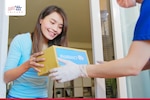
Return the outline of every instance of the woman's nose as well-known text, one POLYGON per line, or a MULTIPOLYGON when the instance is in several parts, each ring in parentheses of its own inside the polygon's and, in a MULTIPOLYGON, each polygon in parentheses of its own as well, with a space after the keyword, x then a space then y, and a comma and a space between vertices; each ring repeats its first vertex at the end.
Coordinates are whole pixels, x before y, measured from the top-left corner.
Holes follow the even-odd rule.
POLYGON ((59 30, 58 29, 58 26, 56 25, 54 25, 52 29, 55 31, 59 30))

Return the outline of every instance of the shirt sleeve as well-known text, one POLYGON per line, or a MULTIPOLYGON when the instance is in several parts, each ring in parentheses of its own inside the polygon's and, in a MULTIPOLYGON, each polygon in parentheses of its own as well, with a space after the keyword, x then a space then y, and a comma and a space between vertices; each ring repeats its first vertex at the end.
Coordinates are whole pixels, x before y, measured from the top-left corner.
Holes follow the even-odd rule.
POLYGON ((8 55, 6 61, 5 67, 4 68, 4 72, 8 70, 12 69, 18 66, 19 65, 19 61, 21 57, 21 47, 19 41, 20 43, 20 37, 18 34, 12 41, 10 45, 8 55))
POLYGON ((141 6, 139 19, 138 20, 135 28, 133 40, 135 41, 140 40, 150 40, 150 13, 149 15, 150 9, 150 0, 144 0, 141 6))

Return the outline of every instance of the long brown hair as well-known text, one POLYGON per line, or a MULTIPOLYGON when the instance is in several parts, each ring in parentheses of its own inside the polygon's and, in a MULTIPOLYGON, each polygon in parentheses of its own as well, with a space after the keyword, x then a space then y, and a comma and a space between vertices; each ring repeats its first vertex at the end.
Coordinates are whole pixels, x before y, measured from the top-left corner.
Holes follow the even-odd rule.
POLYGON ((40 12, 42 13, 40 13, 38 18, 37 21, 34 31, 33 30, 31 37, 32 35, 32 53, 38 52, 42 50, 42 42, 44 38, 44 37, 41 30, 40 19, 43 19, 50 14, 54 12, 56 12, 61 15, 61 16, 63 19, 63 25, 61 34, 57 36, 57 37, 52 40, 49 40, 48 45, 49 46, 56 45, 63 46, 67 46, 67 34, 66 36, 68 25, 67 17, 66 15, 62 8, 60 8, 56 6, 53 5, 51 6, 46 7, 43 11, 40 12))

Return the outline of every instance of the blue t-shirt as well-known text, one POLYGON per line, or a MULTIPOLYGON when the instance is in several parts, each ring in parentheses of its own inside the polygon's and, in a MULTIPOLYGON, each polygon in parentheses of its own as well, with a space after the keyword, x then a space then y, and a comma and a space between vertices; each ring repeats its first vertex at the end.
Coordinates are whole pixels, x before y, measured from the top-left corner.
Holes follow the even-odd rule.
POLYGON ((134 35, 134 39, 133 37, 134 42, 136 40, 150 40, 150 0, 143 0, 143 2, 141 6, 139 19, 138 20, 135 28, 134 35))
MULTIPOLYGON (((44 76, 38 76, 37 71, 36 71, 32 68, 30 68, 30 69, 18 78, 17 79, 13 81, 13 83, 12 87, 9 92, 9 95, 18 98, 43 98, 48 97, 47 92, 48 91, 47 88, 48 77, 44 76)), ((8 59, 7 57, 5 68, 4 70, 7 71, 7 70, 15 68, 19 66, 28 60, 29 60, 32 48, 32 44, 31 37, 30 33, 23 33, 25 34, 20 34, 15 37, 12 41, 10 46, 8 54, 8 59)))

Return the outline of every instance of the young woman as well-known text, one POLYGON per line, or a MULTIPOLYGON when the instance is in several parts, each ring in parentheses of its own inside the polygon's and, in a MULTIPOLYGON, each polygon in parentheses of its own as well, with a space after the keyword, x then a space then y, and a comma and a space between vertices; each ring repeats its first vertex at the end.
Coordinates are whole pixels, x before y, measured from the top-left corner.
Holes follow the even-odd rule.
MULTIPOLYGON (((76 65, 69 61, 63 60, 60 61, 64 63, 65 63, 65 67, 61 67, 50 70, 51 74, 48 76, 50 76, 54 79, 52 80, 56 80, 59 82, 64 82, 72 80, 78 77, 90 77, 109 78, 113 78, 125 76, 133 76, 137 75, 143 70, 150 69, 150 60, 149 62, 150 54, 150 13, 149 15, 150 9, 150 0, 142 0, 144 1, 140 0, 142 2, 141 6, 140 15, 135 28, 133 40, 130 47, 128 54, 124 58, 116 60, 114 60, 100 64, 93 64, 85 66, 86 65, 76 65)), ((129 2, 132 0, 118 0, 120 5, 121 1, 124 2, 129 2)), ((125 7, 127 6, 125 5, 124 5, 125 7)), ((135 5, 134 3, 133 6, 135 5)))
POLYGON ((4 81, 7 83, 13 81, 13 84, 7 96, 9 98, 46 98, 48 97, 48 93, 47 87, 48 77, 44 76, 38 76, 37 72, 41 70, 38 70, 39 67, 45 67, 43 66, 44 65, 37 63, 46 60, 43 58, 36 58, 44 53, 41 51, 47 48, 52 45, 56 45, 65 46, 67 45, 66 37, 67 29, 67 18, 65 12, 60 8, 56 6, 49 6, 43 10, 39 15, 34 31, 31 33, 26 33, 18 34, 12 41, 9 50, 8 56, 5 67, 4 77, 4 81))

